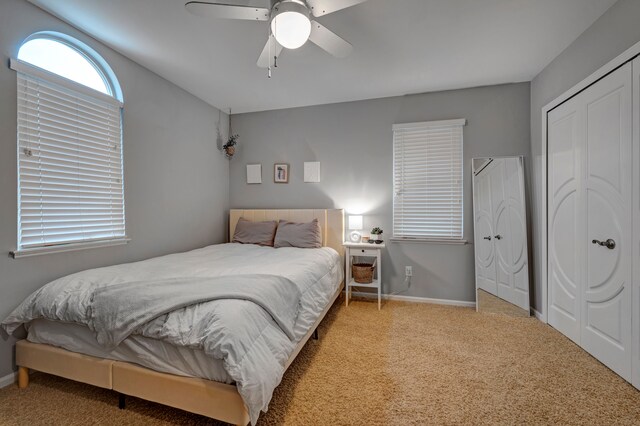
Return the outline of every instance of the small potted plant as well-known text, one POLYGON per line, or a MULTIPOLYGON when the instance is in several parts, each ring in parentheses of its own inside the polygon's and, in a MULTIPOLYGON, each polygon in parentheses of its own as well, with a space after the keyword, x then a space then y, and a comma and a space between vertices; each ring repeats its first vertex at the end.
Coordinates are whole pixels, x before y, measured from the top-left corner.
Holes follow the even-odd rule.
POLYGON ((228 158, 232 158, 235 153, 236 148, 235 147, 236 144, 237 146, 239 135, 237 134, 230 136, 226 144, 222 145, 225 152, 225 154, 228 158))
POLYGON ((381 235, 383 232, 383 230, 379 227, 374 227, 371 231, 372 240, 373 240, 378 244, 380 244, 382 241, 381 235))

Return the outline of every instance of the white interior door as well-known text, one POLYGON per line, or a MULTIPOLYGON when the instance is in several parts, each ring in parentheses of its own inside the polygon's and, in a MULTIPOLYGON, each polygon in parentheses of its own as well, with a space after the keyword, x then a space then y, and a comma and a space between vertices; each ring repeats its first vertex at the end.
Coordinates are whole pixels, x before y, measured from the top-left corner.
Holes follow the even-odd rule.
POLYGON ((587 246, 586 271, 583 295, 581 345, 598 359, 622 376, 630 380, 631 372, 631 330, 632 214, 632 182, 631 63, 622 68, 583 92, 586 136, 584 149, 586 220, 586 236, 582 243, 587 246), (592 241, 609 241, 613 244, 608 248, 592 241))
POLYGON ((488 176, 491 183, 491 200, 493 209, 492 215, 494 234, 492 235, 496 253, 497 291, 497 296, 512 303, 511 291, 512 283, 512 277, 510 271, 510 245, 507 237, 511 232, 507 229, 509 225, 507 204, 505 196, 504 168, 503 159, 495 159, 490 170, 487 170, 488 176))
POLYGON ((502 197, 494 212, 496 234, 494 236, 497 254, 498 276, 498 296, 527 311, 530 309, 529 288, 528 256, 523 165, 522 158, 504 158, 499 161, 493 174, 497 176, 496 180, 501 182, 502 197))
POLYGON ((582 279, 582 262, 584 247, 579 240, 582 227, 581 223, 584 219, 583 212, 579 207, 582 203, 581 182, 580 140, 584 139, 582 117, 578 108, 579 98, 573 98, 552 111, 548 115, 548 268, 548 323, 579 344, 580 340, 580 287, 582 279))
POLYGON ((496 248, 496 261, 498 292, 499 297, 528 311, 530 307, 528 281, 528 261, 524 188, 524 177, 522 171, 522 163, 520 158, 503 158, 495 160, 495 167, 489 172, 492 185, 492 197, 494 229, 494 244, 496 248))
POLYGON ((627 64, 548 114, 548 161, 549 227, 548 279, 549 287, 549 323, 562 332, 627 380, 631 378, 631 284, 632 186, 631 65, 627 64))
POLYGON ((489 174, 484 171, 474 178, 474 214, 475 218, 474 223, 475 248, 476 262, 476 275, 477 287, 492 294, 497 296, 495 250, 493 242, 494 231, 493 226, 491 194, 491 182, 489 178, 489 174))

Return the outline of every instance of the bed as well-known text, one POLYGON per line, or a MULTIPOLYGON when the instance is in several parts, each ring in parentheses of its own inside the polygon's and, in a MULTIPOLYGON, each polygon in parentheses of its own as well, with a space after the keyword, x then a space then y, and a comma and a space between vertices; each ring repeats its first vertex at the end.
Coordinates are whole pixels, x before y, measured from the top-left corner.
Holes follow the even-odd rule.
MULTIPOLYGON (((50 283, 51 302, 39 308, 48 315, 40 315, 33 302, 14 323, 26 323, 29 337, 15 344, 19 387, 27 387, 29 369, 49 373, 182 409, 234 424, 255 423, 261 409, 266 408, 273 392, 285 371, 314 332, 343 288, 343 210, 230 210, 228 235, 233 236, 236 225, 241 217, 249 221, 282 220, 304 223, 317 218, 321 231, 323 248, 314 249, 277 248, 237 244, 223 244, 135 263, 91 270, 65 277, 60 284, 50 283), (206 291, 206 303, 178 305, 181 294, 163 298, 163 289, 172 287, 179 278, 182 292, 192 301, 200 291, 206 291), (167 303, 180 307, 154 317, 157 311, 129 314, 129 305, 154 306, 167 303), (241 293, 247 288, 250 294, 242 299, 210 299, 211 287, 241 293), (86 309, 76 308, 87 302, 87 288, 91 289, 91 307, 83 320, 75 317, 86 309), (119 315, 101 314, 100 309, 116 302, 120 310, 119 315), (192 330, 207 326, 206 333, 198 333, 192 330), (275 300, 267 307, 263 299, 275 300), (108 329, 129 330, 129 334, 108 329), (148 314, 147 320, 136 318, 148 314), (112 325, 102 327, 104 321, 112 325)), ((47 301, 47 291, 35 296, 47 301)))

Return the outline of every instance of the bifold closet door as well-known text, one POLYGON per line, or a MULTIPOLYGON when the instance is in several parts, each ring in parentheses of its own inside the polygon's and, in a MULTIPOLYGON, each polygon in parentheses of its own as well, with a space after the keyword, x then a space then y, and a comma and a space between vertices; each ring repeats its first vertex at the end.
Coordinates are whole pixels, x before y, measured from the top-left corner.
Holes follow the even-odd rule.
POLYGON ((492 191, 490 175, 490 170, 494 168, 495 164, 490 164, 487 168, 474 178, 474 198, 475 216, 474 225, 476 252, 476 277, 478 288, 496 296, 498 295, 496 272, 496 261, 495 248, 493 240, 494 232, 492 198, 492 191))
POLYGON ((496 249, 496 256, 498 296, 527 311, 530 311, 529 287, 528 256, 523 166, 521 158, 503 158, 495 160, 497 164, 491 172, 492 182, 492 195, 494 230, 494 242, 496 249))
POLYGON ((585 241, 581 236, 584 225, 584 216, 582 188, 583 184, 581 177, 583 168, 580 155, 584 138, 584 127, 579 98, 575 97, 548 113, 548 177, 547 181, 548 211, 548 323, 575 342, 580 344, 580 307, 583 276, 584 254, 586 250, 585 241))
POLYGON ((548 114, 548 250, 549 323, 624 378, 631 380, 631 362, 632 212, 632 71, 631 64, 626 64, 548 114))

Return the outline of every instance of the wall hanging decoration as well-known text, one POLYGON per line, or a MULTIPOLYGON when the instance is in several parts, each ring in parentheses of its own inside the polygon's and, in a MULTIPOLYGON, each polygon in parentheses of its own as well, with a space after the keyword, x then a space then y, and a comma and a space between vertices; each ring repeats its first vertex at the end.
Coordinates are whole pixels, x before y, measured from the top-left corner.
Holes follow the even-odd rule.
POLYGON ((289 165, 284 163, 275 163, 274 166, 274 183, 288 183, 289 179, 289 165))
POLYGON ((246 169, 247 167, 247 184, 262 184, 262 173, 261 164, 247 164, 246 169))
POLYGON ((227 158, 230 159, 232 158, 236 151, 236 146, 238 143, 239 134, 233 134, 231 127, 231 108, 229 108, 229 130, 228 134, 230 135, 226 143, 222 147, 224 151, 227 158))
POLYGON ((320 162, 304 162, 304 183, 320 183, 320 162))
POLYGON ((226 156, 230 159, 232 158, 235 153, 236 149, 235 146, 237 145, 239 136, 240 135, 236 134, 230 136, 227 142, 223 147, 226 156))

